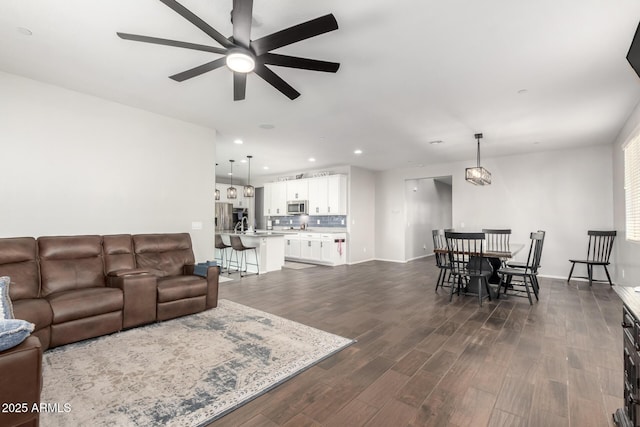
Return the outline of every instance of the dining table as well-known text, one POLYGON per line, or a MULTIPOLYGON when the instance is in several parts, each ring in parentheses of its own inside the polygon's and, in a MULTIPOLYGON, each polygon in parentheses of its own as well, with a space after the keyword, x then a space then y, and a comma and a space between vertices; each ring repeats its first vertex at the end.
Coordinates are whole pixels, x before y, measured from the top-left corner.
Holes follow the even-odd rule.
MULTIPOLYGON (((488 280, 490 284, 500 284, 500 276, 498 275, 498 271, 505 261, 513 258, 523 249, 525 245, 520 243, 510 243, 506 249, 504 248, 497 249, 489 247, 488 249, 483 249, 483 258, 488 260, 492 267, 492 273, 488 280)), ((433 253, 443 255, 448 254, 448 249, 446 248, 435 248, 433 253)), ((479 280, 473 280, 468 284, 468 288, 475 289, 479 286, 479 280)), ((479 255, 476 253, 469 253, 470 258, 479 255)))

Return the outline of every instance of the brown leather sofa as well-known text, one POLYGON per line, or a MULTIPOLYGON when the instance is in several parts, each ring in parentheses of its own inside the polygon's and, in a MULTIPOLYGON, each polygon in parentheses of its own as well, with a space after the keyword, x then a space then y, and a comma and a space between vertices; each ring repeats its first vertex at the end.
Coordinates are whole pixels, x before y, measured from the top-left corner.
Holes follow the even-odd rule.
MULTIPOLYGON (((206 278, 193 274, 195 262, 190 235, 186 233, 171 234, 56 236, 13 238, 0 238, 0 276, 11 276, 9 291, 15 317, 36 324, 31 336, 18 346, 0 353, 0 404, 14 401, 39 403, 41 384, 41 360, 43 351, 50 348, 119 331, 127 328, 195 313, 218 306, 218 267, 208 267, 206 278)), ((0 425, 38 425, 37 414, 13 414, 11 419, 0 417, 0 425)))

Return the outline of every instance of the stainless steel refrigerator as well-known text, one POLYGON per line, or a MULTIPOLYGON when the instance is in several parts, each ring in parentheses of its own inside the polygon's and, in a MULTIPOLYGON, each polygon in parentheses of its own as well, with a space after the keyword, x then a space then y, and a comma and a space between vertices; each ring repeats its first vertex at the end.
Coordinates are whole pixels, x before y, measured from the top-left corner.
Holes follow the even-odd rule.
POLYGON ((225 230, 229 230, 233 228, 234 221, 233 220, 233 206, 231 203, 215 202, 215 230, 218 231, 225 230))

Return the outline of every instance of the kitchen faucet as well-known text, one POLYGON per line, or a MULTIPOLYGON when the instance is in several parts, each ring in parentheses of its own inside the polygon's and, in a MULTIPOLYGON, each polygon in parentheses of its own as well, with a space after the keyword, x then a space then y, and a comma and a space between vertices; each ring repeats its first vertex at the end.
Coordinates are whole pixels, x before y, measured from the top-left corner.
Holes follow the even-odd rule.
POLYGON ((247 229, 248 227, 248 219, 245 215, 235 226, 234 228, 234 232, 238 233, 238 228, 240 228, 240 232, 243 233, 245 232, 245 221, 247 224, 247 229))

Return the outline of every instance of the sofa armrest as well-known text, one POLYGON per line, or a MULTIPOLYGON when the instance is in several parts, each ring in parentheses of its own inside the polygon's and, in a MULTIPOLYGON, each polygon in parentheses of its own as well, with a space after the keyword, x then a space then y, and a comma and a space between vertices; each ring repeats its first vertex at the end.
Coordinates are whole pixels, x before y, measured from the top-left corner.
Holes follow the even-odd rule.
POLYGON ((34 411, 34 405, 39 408, 42 385, 42 351, 41 344, 38 338, 32 335, 16 347, 0 352, 0 403, 3 409, 0 413, 0 426, 39 425, 39 411, 34 411))
POLYGON ((218 292, 219 282, 220 266, 209 266, 207 269, 207 288, 206 309, 217 307, 218 301, 218 292))
POLYGON ((156 318, 157 288, 157 279, 155 275, 144 273, 133 274, 108 277, 107 286, 121 289, 123 293, 124 304, 123 311, 123 328, 128 328, 148 323, 154 322, 156 318))
POLYGON ((145 269, 140 268, 136 268, 134 269, 125 269, 115 270, 108 273, 108 277, 118 277, 130 275, 140 274, 144 274, 149 273, 149 271, 145 269))

